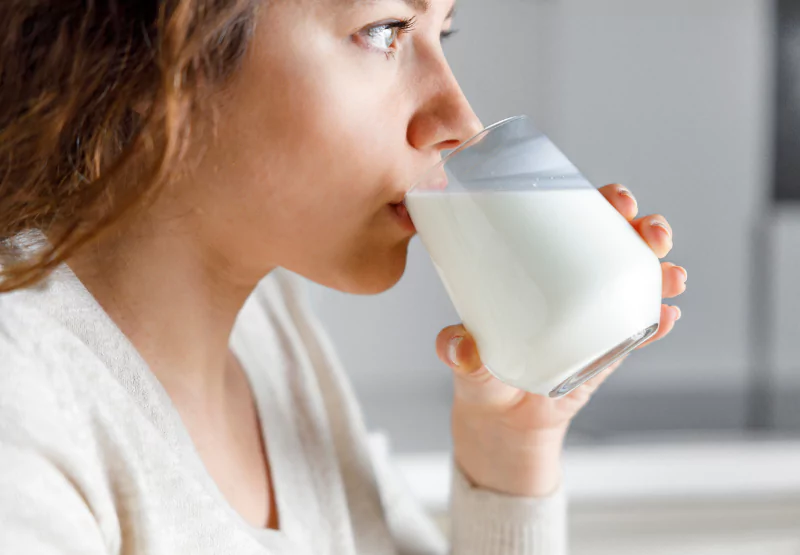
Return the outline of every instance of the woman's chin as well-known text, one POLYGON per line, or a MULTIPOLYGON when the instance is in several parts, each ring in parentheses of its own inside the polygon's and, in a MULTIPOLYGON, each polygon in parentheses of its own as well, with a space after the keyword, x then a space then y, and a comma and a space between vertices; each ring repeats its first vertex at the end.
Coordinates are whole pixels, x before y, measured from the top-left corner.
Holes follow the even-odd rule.
POLYGON ((347 262, 330 272, 325 272, 327 276, 305 276, 322 285, 345 293, 357 295, 374 295, 382 293, 394 287, 402 277, 405 271, 410 238, 388 249, 373 250, 369 252, 363 249, 347 258, 347 262))
POLYGON ((405 272, 407 262, 409 241, 405 241, 389 251, 371 258, 362 259, 353 269, 348 289, 344 292, 361 295, 373 295, 382 293, 394 287, 400 280, 405 272))

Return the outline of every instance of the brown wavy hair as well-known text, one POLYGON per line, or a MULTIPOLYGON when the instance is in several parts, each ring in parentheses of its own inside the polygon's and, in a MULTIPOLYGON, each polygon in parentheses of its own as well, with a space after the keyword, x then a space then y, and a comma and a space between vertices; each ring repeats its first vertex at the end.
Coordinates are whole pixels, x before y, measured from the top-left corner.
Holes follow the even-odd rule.
POLYGON ((0 0, 0 293, 35 284, 85 244, 115 226, 152 200, 184 156, 194 115, 209 108, 208 96, 236 70, 253 33, 257 0, 0 0), (47 240, 28 241, 37 236, 47 240))

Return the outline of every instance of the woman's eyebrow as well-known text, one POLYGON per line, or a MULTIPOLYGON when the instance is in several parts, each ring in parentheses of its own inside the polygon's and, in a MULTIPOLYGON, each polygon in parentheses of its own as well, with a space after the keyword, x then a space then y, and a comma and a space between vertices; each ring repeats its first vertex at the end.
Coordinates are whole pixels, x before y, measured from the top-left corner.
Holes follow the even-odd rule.
POLYGON ((430 8, 430 4, 428 0, 402 0, 414 9, 422 13, 426 13, 430 8))
MULTIPOLYGON (((426 13, 430 8, 430 2, 427 0, 400 0, 408 5, 414 10, 422 13, 426 13)), ((365 2, 375 4, 381 2, 385 0, 350 0, 350 3, 356 4, 365 2)))
MULTIPOLYGON (((415 10, 424 14, 425 13, 430 10, 430 4, 429 0, 401 0, 415 10)), ((454 16, 456 9, 456 2, 454 2, 445 19, 450 19, 454 16)), ((351 3, 366 2, 373 3, 378 3, 385 0, 350 0, 351 3)))

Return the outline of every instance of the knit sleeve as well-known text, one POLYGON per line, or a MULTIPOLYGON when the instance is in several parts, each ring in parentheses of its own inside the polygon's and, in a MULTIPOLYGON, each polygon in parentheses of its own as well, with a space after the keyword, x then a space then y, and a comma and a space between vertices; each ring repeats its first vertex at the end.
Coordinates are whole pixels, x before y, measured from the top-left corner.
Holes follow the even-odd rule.
POLYGON ((473 487, 454 465, 450 501, 450 541, 449 546, 440 529, 424 508, 414 497, 405 481, 390 459, 387 448, 376 448, 381 442, 373 442, 373 459, 390 528, 398 552, 402 555, 437 555, 448 553, 455 555, 566 555, 566 502, 563 489, 547 498, 527 498, 508 496, 473 487))
POLYGON ((550 496, 541 498, 529 498, 509 496, 473 487, 454 464, 451 497, 452 546, 451 550, 454 555, 567 555, 566 497, 562 488, 550 496))

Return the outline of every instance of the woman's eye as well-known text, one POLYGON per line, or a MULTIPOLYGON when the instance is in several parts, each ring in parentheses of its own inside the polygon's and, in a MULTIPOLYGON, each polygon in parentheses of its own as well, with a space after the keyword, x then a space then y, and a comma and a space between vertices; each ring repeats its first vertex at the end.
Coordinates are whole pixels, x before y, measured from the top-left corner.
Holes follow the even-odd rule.
POLYGON ((407 20, 393 21, 379 24, 368 27, 359 32, 354 38, 359 42, 365 43, 364 46, 369 49, 381 52, 388 55, 394 55, 398 48, 397 42, 400 35, 410 32, 415 27, 415 17, 407 20))
POLYGON ((387 25, 379 25, 366 30, 366 38, 370 47, 387 52, 394 50, 393 46, 400 32, 400 28, 387 25))

